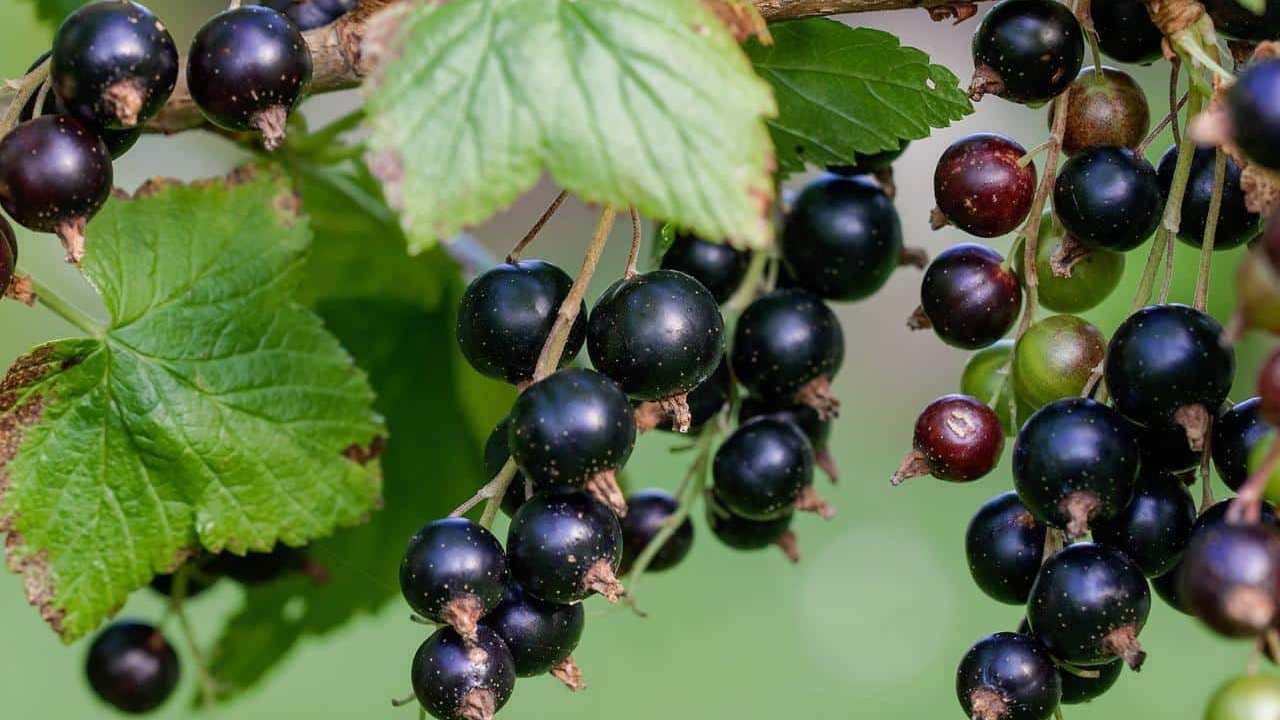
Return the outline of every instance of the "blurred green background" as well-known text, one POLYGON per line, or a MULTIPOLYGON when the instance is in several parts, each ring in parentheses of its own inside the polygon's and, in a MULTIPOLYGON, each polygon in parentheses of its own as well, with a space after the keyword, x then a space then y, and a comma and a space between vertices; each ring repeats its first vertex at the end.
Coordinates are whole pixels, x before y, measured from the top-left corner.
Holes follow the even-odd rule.
MULTIPOLYGON (((908 446, 915 413, 938 394, 955 391, 965 354, 944 347, 929 333, 908 333, 903 322, 916 304, 919 274, 906 268, 871 301, 839 307, 848 343, 847 361, 836 387, 845 404, 831 446, 843 473, 840 486, 822 489, 841 512, 830 524, 806 517, 797 522, 804 560, 794 567, 777 554, 735 555, 718 546, 701 525, 694 555, 672 574, 647 578, 639 596, 648 620, 592 602, 579 660, 591 688, 573 697, 548 678, 523 681, 502 717, 727 719, 884 717, 889 718, 960 718, 953 692, 954 665, 970 643, 987 633, 1015 627, 1020 611, 991 602, 972 585, 963 558, 962 537, 969 516, 983 500, 1009 487, 1008 462, 982 482, 956 487, 924 478, 892 490, 887 479, 908 446)), ((392 710, 387 699, 407 693, 409 659, 424 634, 399 601, 322 639, 305 641, 259 688, 214 715, 231 718, 414 717, 412 709, 392 710)), ((1194 718, 1219 682, 1244 669, 1250 647, 1217 640, 1157 601, 1143 639, 1151 656, 1141 676, 1127 673, 1112 692, 1095 704, 1064 709, 1070 720, 1136 717, 1194 718)), ((0 708, 4 717, 76 718, 108 716, 111 712, 94 701, 82 679, 83 643, 64 647, 25 603, 19 578, 0 574, 0 708)), ((933 161, 960 134, 994 128, 1032 147, 1045 136, 1044 115, 991 98, 967 121, 912 146, 898 167, 899 201, 908 243, 937 250, 965 239, 954 229, 932 234, 927 225, 933 161)), ((189 179, 223 173, 244 155, 211 134, 187 133, 176 138, 148 137, 116 167, 117 185, 130 189, 154 174, 189 179)), ((847 19, 893 31, 967 78, 972 21, 958 28, 930 22, 923 11, 847 19)), ((16 77, 47 44, 51 32, 36 23, 28 2, 7 0, 0 9, 6 40, 0 47, 0 72, 16 77)), ((48 312, 0 302, 0 360, 6 364, 35 343, 71 333, 70 327, 48 312)), ((52 237, 22 234, 24 265, 87 308, 95 303, 52 237)), ((575 271, 595 215, 572 201, 545 231, 534 252, 575 271)), ((632 486, 676 486, 689 456, 671 453, 671 439, 647 436, 627 469, 632 486)), ((556 191, 547 184, 475 233, 496 255, 519 236, 556 191)), ((149 4, 169 22, 181 47, 201 21, 224 3, 203 0, 157 0, 149 4)), ((207 644, 239 601, 238 590, 226 582, 191 608, 202 641, 207 644)), ((1124 286, 1090 318, 1108 333, 1124 315, 1146 248, 1131 253, 1124 286)), ((1211 305, 1219 319, 1229 316, 1235 252, 1217 255, 1211 305)), ((1166 66, 1133 70, 1147 87, 1156 117, 1166 111, 1166 66)), ((1243 344, 1236 401, 1250 395, 1261 342, 1256 336, 1243 344)), ((1174 300, 1190 301, 1196 253, 1179 244, 1174 300)), ((315 124, 354 105, 351 94, 309 102, 305 112, 315 124)), ((596 292, 623 268, 626 227, 620 227, 603 267, 596 292)), ((123 614, 156 619, 163 607, 152 595, 140 591, 123 614)), ((157 716, 187 717, 193 681, 188 667, 183 690, 157 716)), ((437 481, 433 467, 423 467, 424 493, 437 481)), ((452 478, 453 488, 481 483, 481 478, 452 478)), ((403 546, 392 543, 385 552, 398 557, 403 546)), ((506 409, 487 409, 493 419, 506 409)))

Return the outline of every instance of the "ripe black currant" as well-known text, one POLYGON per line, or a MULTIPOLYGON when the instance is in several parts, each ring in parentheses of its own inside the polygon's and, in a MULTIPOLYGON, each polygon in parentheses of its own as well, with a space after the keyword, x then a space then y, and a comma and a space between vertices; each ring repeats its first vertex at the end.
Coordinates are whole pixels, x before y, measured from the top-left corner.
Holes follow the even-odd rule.
POLYGON ((713 495, 708 498, 706 515, 710 530, 719 541, 732 549, 744 551, 757 551, 773 546, 778 547, 790 561, 799 563, 799 552, 795 534, 790 529, 795 513, 788 513, 776 519, 762 521, 750 520, 736 516, 719 506, 713 495))
POLYGON ((414 656, 411 668, 411 681, 417 701, 436 720, 491 720, 510 698, 517 677, 512 653, 500 637, 487 627, 480 626, 474 641, 467 642, 451 628, 440 628, 421 645, 414 656))
POLYGON ((178 656, 159 630, 150 624, 128 621, 118 621, 104 628, 94 639, 89 649, 86 664, 87 677, 94 692, 103 700, 123 712, 135 714, 147 713, 161 706, 173 692, 179 680, 180 665, 178 656))
POLYGON ((950 145, 939 160, 935 170, 934 183, 936 209, 933 225, 939 228, 948 222, 973 235, 986 238, 998 237, 1012 231, 1025 221, 1033 204, 1036 182, 1036 169, 1034 161, 1023 166, 1021 162, 1027 151, 1023 146, 1008 137, 993 133, 979 133, 967 136, 950 145))
POLYGON ((583 492, 567 488, 553 488, 535 496, 523 505, 512 520, 507 540, 508 560, 512 576, 528 594, 547 602, 562 603, 577 602, 596 592, 612 602, 617 602, 624 592, 616 574, 621 562, 623 539, 619 522, 610 509, 583 492))
POLYGON ((974 36, 972 46, 975 72, 970 94, 977 100, 988 92, 1017 103, 1033 105, 1044 103, 1066 90, 1081 68, 1084 56, 1084 35, 1079 23, 1068 7, 1052 0, 1001 0, 986 15, 974 36))
POLYGON ((663 255, 660 268, 685 273, 701 283, 712 295, 718 303, 725 303, 736 292, 744 277, 750 260, 750 254, 736 249, 727 243, 706 241, 687 233, 678 233, 670 247, 663 255))
POLYGON ((874 294, 883 286, 900 263, 903 249, 901 222, 889 196, 876 186, 854 179, 830 175, 809 183, 796 198, 785 220, 781 236, 782 257, 798 285, 826 299, 846 301, 860 300, 874 294))
POLYGON ((1200 449, 1210 419, 1227 397, 1235 371, 1234 350, 1221 344, 1222 327, 1212 316, 1185 305, 1170 304, 1146 307, 1134 313, 1122 323, 1111 339, 1105 365, 1105 379, 1116 408, 1134 422, 1145 425, 1177 424, 1185 428, 1192 448, 1200 449))
MULTIPOLYGON (((687 398, 690 424, 687 433, 696 435, 710 421, 723 411, 730 399, 733 381, 726 356, 721 361, 714 373, 705 381, 688 393, 687 398)), ((659 404, 660 416, 657 420, 657 429, 675 431, 675 419, 660 408, 659 404)), ((644 423, 642 419, 638 416, 638 422, 644 423)))
POLYGON ((1147 577, 1157 577, 1169 572, 1177 565, 1190 539, 1196 516, 1194 501, 1178 478, 1162 472, 1149 470, 1144 467, 1140 475, 1132 501, 1117 516, 1094 523, 1092 530, 1093 540, 1099 544, 1121 551, 1138 566, 1147 577))
POLYGON ((1013 449, 1013 473, 1016 490, 1024 503, 1039 520, 1066 530, 1071 539, 1085 535, 1093 521, 1114 517, 1126 507, 1132 498, 1140 464, 1139 440, 1130 423, 1109 407, 1088 399, 1077 398, 1055 401, 1033 414, 1020 431, 1013 449))
MULTIPOLYGON (((499 474, 509 457, 510 416, 503 418, 495 427, 487 439, 484 450, 485 482, 499 474)), ((501 508, 508 517, 512 516, 526 500, 531 490, 523 473, 517 471, 506 491, 501 502, 501 508)))
POLYGON ((135 128, 159 112, 175 88, 179 67, 178 51, 170 34, 161 21, 146 7, 130 0, 88 3, 65 18, 54 37, 50 71, 50 85, 68 113, 93 126, 119 130, 135 128))
POLYGON ((312 30, 329 25, 355 8, 359 0, 266 0, 262 4, 285 14, 303 31, 312 30))
MULTIPOLYGON (((138 127, 126 129, 113 129, 99 126, 86 122, 86 126, 93 130, 104 143, 112 159, 119 159, 133 147, 142 134, 142 129, 138 127)), ((67 114, 61 102, 55 93, 47 93, 38 115, 67 114)), ((18 118, 19 122, 25 122, 36 116, 35 105, 38 97, 33 95, 22 109, 18 118)), ((33 70, 46 60, 52 53, 46 52, 39 57, 27 71, 33 70)))
MULTIPOLYGON (((1151 580, 1151 585, 1170 607, 1184 614, 1192 616, 1193 612, 1182 589, 1181 575, 1182 561, 1180 560, 1170 571, 1151 580)), ((1230 505, 1230 501, 1222 501, 1204 510, 1194 523, 1191 535, 1193 540, 1212 529, 1226 525, 1226 514, 1230 505)), ((1277 518, 1273 507, 1268 502, 1261 505, 1261 523, 1271 527, 1277 527, 1277 518)))
POLYGON ((296 25, 283 14, 264 6, 242 6, 214 16, 197 32, 189 53, 187 69, 188 86, 198 107, 212 123, 229 130, 259 132, 266 148, 275 149, 283 142, 288 114, 298 102, 312 75, 312 59, 307 45, 296 25))
POLYGON ((4 296, 8 291, 13 281, 16 272, 18 257, 18 247, 13 229, 6 219, 0 216, 0 297, 4 296))
POLYGON ((739 408, 738 419, 741 424, 757 417, 765 416, 791 423, 803 432, 809 441, 814 452, 815 464, 825 472, 834 483, 839 476, 834 458, 827 447, 833 423, 830 419, 824 419, 818 411, 807 405, 786 404, 776 405, 751 397, 743 398, 739 408))
POLYGON ((112 187, 112 168, 107 149, 99 138, 82 123, 67 115, 45 115, 21 124, 0 140, 0 204, 15 221, 32 230, 57 233, 66 247, 68 260, 77 263, 83 257, 85 224, 106 202, 112 187))
MULTIPOLYGON (((1109 297, 1119 284, 1124 272, 1125 254, 1096 248, 1087 248, 1065 232, 1050 212, 1046 212, 1042 218, 1036 260, 1038 274, 1039 304, 1049 310, 1062 313, 1079 313, 1093 308, 1109 297)), ((1019 252, 1012 257, 1014 270, 1020 279, 1024 276, 1025 253, 1019 252)))
POLYGON ((1130 74, 1105 66, 1100 73, 1097 68, 1091 66, 1082 70, 1069 89, 1068 109, 1062 144, 1063 153, 1075 155, 1089 148, 1102 147, 1117 147, 1135 149, 1143 142, 1150 128, 1150 110, 1145 94, 1130 74))
POLYGON ((1047 528, 1036 520, 1013 492, 1006 492, 986 502, 971 519, 966 531, 965 550, 971 575, 979 588, 990 597, 1000 602, 1017 605, 1025 604, 1040 568, 1044 549, 1047 528))
POLYGON ((1163 34, 1153 22, 1143 0, 1108 0, 1091 7, 1091 16, 1101 49, 1108 56, 1120 62, 1147 65, 1162 57, 1163 34))
POLYGON ((530 596, 512 583, 508 588, 506 598, 482 622, 482 626, 493 630, 502 640, 510 651, 514 661, 515 674, 519 677, 533 677, 552 672, 565 665, 578 645, 584 629, 585 615, 582 603, 564 605, 544 602, 530 596))
POLYGON ((477 622, 503 600, 508 578, 506 557, 499 541, 483 526, 464 518, 445 518, 428 523, 410 539, 400 567, 399 578, 402 593, 409 605, 421 616, 434 622, 448 624, 469 641, 474 641, 477 622))
POLYGON ((846 177, 871 174, 886 170, 903 155, 910 143, 909 141, 903 141, 898 148, 869 154, 856 153, 854 165, 830 165, 826 167, 829 172, 846 177))
POLYGON ((1057 708, 1061 697, 1061 681, 1052 657, 1043 645, 1033 637, 1002 631, 982 639, 968 650, 957 669, 956 684, 957 697, 967 717, 977 720, 1048 720, 1057 708))
POLYGON ((1150 590, 1141 570, 1120 551, 1089 543, 1083 543, 1070 546, 1058 552, 1045 563, 1032 589, 1028 607, 1028 620, 1036 636, 1058 660, 1080 666, 1092 666, 1108 663, 1119 657, 1135 670, 1141 668, 1145 655, 1137 638, 1146 622, 1150 608, 1150 590))
POLYGON ((1280 58, 1257 62, 1245 68, 1227 94, 1227 107, 1234 133, 1235 142, 1250 160, 1272 170, 1280 170, 1280 58))
POLYGON ((952 394, 933 400, 918 416, 914 430, 912 447, 892 477, 891 483, 897 486, 909 478, 927 475, 953 482, 969 482, 985 476, 996 466, 1004 447, 1004 434, 996 412, 977 399, 969 396, 952 394))
POLYGON ((1230 0, 1204 0, 1204 5, 1218 32, 1233 39, 1248 41, 1280 40, 1280 0, 1264 0, 1264 12, 1256 13, 1237 2, 1230 0))
MULTIPOLYGON (((1191 246, 1200 247, 1203 243, 1209 219, 1209 210, 1214 191, 1216 150, 1212 148, 1197 148, 1193 157, 1190 176, 1182 204, 1181 223, 1178 238, 1191 246)), ((1252 240, 1260 232, 1261 218, 1248 210, 1242 184, 1242 170, 1233 159, 1228 156, 1214 243, 1215 251, 1233 248, 1252 240)), ((1162 158, 1157 169, 1162 192, 1166 198, 1171 188, 1178 157, 1177 147, 1171 147, 1162 158)))
POLYGON ((1142 450, 1142 469, 1160 470, 1176 475, 1184 475, 1199 467, 1202 459, 1202 452, 1193 449, 1187 439, 1186 429, 1175 424, 1155 424, 1145 427, 1132 424, 1142 450))
MULTIPOLYGON (((623 558, 621 568, 622 575, 629 573, 639 557, 673 517, 679 508, 678 500, 668 492, 658 489, 649 489, 630 494, 627 499, 628 512, 621 523, 623 535, 623 558)), ((661 572, 676 566, 689 554, 694 538, 694 529, 691 521, 686 517, 656 553, 646 569, 649 572, 661 572)))
POLYGON ((1266 631, 1280 615, 1280 532, 1268 524, 1234 525, 1223 523, 1196 534, 1186 551, 1179 575, 1181 596, 1191 611, 1217 633, 1230 638, 1256 637, 1266 631))
POLYGON ((1274 714, 1275 708, 1280 707, 1280 679, 1270 674, 1252 674, 1252 673, 1231 679, 1218 689, 1210 700, 1203 717, 1207 720, 1262 720, 1269 714, 1274 714))
MULTIPOLYGON (((540 352, 555 322, 558 310, 571 290, 572 279, 559 267, 541 260, 523 260, 501 264, 483 273, 471 282, 459 302, 456 334, 464 357, 479 373, 513 383, 522 383, 532 378, 540 352)), ((586 338, 586 307, 584 302, 570 330, 560 363, 567 364, 577 356, 586 338)))
POLYGON ((1219 476, 1230 489, 1238 491, 1248 476, 1248 461, 1250 454, 1259 442, 1272 435, 1273 427, 1263 419, 1260 410, 1260 398, 1255 397, 1239 403, 1220 413, 1213 424, 1211 448, 1214 465, 1219 476))
POLYGON ((1171 608, 1185 615, 1192 615, 1192 611, 1181 594, 1181 583, 1180 579, 1181 561, 1167 573, 1150 579, 1150 585, 1157 595, 1171 608))
POLYGON ((838 318, 820 299, 803 290, 791 289, 774 291, 755 300, 740 316, 734 334, 731 356, 731 367, 736 379, 753 394, 772 402, 797 402, 814 406, 824 417, 834 414, 838 404, 830 391, 830 382, 844 360, 844 336, 838 318))
POLYGON ((315 564, 304 550, 283 545, 278 545, 269 552, 250 552, 243 555, 224 553, 217 556, 210 565, 214 570, 244 585, 260 585, 272 582, 290 573, 303 573, 318 581, 325 579, 325 569, 315 564))
POLYGON ((1062 686, 1061 704, 1066 705, 1074 705, 1087 703, 1103 695, 1115 685, 1125 666, 1124 660, 1118 659, 1108 663, 1088 668, 1089 675, 1076 673, 1067 668, 1062 668, 1059 673, 1062 686), (1096 677, 1091 673, 1097 673, 1096 677))
POLYGON ((772 520, 790 514, 813 481, 813 456, 810 444, 800 430, 791 423, 768 417, 760 417, 741 425, 720 445, 713 462, 713 486, 717 499, 726 510, 740 517, 753 520, 772 520))
POLYGON ((985 246, 963 243, 944 250, 928 266, 921 284, 921 307, 928 323, 944 342, 954 347, 976 349, 990 345, 1006 334, 1016 321, 1022 306, 1022 294, 1019 280, 997 252, 985 246))
POLYGON ((1097 327, 1080 317, 1073 315, 1055 315, 1036 322, 1017 340, 1011 369, 1016 396, 1034 410, 1056 400, 1080 395, 1095 369, 1103 360, 1106 348, 1106 339, 1097 327))
POLYGON ((1065 230, 1088 246, 1122 252, 1133 249, 1142 244, 1157 228, 1164 206, 1156 170, 1146 161, 1127 148, 1101 147, 1083 151, 1065 162, 1055 182, 1054 191, 1054 209, 1065 230))

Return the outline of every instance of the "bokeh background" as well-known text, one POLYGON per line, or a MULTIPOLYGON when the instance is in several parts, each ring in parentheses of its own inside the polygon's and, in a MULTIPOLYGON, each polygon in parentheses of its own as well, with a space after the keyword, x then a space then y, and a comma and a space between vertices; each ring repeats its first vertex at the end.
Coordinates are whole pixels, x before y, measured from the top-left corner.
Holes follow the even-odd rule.
MULTIPOLYGON (((1007 462, 981 482, 957 487, 924 478, 892 490, 887 479, 907 448, 916 412, 935 396, 956 390, 965 354, 945 347, 930 333, 908 333, 903 322, 917 303, 919 272, 904 268, 874 299, 839 307, 849 349, 836 389, 845 404, 831 446, 842 471, 842 483, 822 490, 840 511, 829 524, 807 516, 796 523, 805 560, 793 567, 777 553, 735 554, 717 545, 701 524, 694 554, 674 573, 646 578, 639 599, 649 619, 591 602, 587 633, 577 656, 591 688, 574 697, 548 678, 523 681, 502 717, 629 720, 642 718, 762 720, 776 718, 959 718, 953 687, 955 663, 971 643, 987 633, 1015 627, 1020 610, 987 600, 971 583, 963 556, 964 525, 981 502, 1011 486, 1007 462)), ((259 688, 213 715, 239 719, 282 718, 414 717, 412 709, 391 710, 387 699, 407 693, 409 659, 424 635, 399 601, 324 638, 303 642, 259 688)), ((1217 640, 1157 600, 1143 640, 1151 656, 1141 675, 1126 673, 1112 692, 1095 704, 1065 709, 1067 718, 1196 717, 1216 685, 1244 668, 1250 648, 1217 640)), ((16 718, 85 718, 111 715, 91 697, 81 675, 85 642, 65 647, 26 604, 18 577, 0 573, 0 716, 16 718)), ((966 121, 912 145, 897 167, 900 208, 907 242, 933 252, 966 239, 956 230, 928 230, 933 164, 947 144, 964 133, 998 129, 1033 147, 1046 135, 1045 114, 990 98, 966 121)), ((201 132, 146 139, 116 166, 117 184, 128 189, 155 175, 190 179, 223 173, 246 156, 224 140, 201 132)), ((972 70, 967 47, 975 24, 935 24, 921 11, 843 18, 847 22, 891 30, 965 77, 972 70)), ((51 32, 36 22, 30 2, 7 0, 0 5, 0 73, 17 77, 48 43, 51 32)), ((74 332, 52 313, 0 302, 0 361, 6 364, 34 344, 74 332)), ((592 210, 570 201, 532 251, 575 271, 595 218, 592 210)), ((27 267, 86 308, 96 300, 74 271, 61 263, 61 251, 53 237, 22 234, 22 254, 27 267)), ((631 486, 676 486, 689 457, 673 452, 670 438, 646 436, 627 470, 631 486)), ((520 236, 556 191, 546 184, 474 234, 496 256, 520 236)), ((199 24, 224 4, 208 0, 154 0, 149 4, 167 20, 181 48, 199 24)), ((240 601, 239 590, 226 582, 191 608, 201 641, 208 642, 240 601)), ((1108 333, 1123 319, 1147 250, 1131 253, 1125 283, 1111 300, 1087 316, 1108 333)), ((1219 319, 1230 315, 1235 251, 1216 255, 1211 305, 1219 319)), ((1157 118, 1167 110, 1167 66, 1129 68, 1146 86, 1157 118)), ((1249 397, 1262 342, 1254 336, 1243 344, 1235 401, 1249 397)), ((620 223, 592 296, 620 273, 625 261, 625 221, 620 223)), ((1173 299, 1190 302, 1196 254, 1179 244, 1173 299)), ((304 110, 315 125, 355 105, 355 95, 314 99, 304 110)), ((438 478, 438 465, 422 468, 423 493, 447 484, 454 496, 483 478, 438 478)), ((188 666, 180 693, 157 717, 188 717, 194 683, 188 666)), ((139 592, 123 614, 158 619, 163 605, 147 592, 139 592)), ((1170 144, 1164 138, 1153 147, 1153 160, 1170 144)), ((506 408, 494 407, 482 410, 495 420, 506 408)), ((385 551, 397 558, 403 547, 396 542, 385 551)))

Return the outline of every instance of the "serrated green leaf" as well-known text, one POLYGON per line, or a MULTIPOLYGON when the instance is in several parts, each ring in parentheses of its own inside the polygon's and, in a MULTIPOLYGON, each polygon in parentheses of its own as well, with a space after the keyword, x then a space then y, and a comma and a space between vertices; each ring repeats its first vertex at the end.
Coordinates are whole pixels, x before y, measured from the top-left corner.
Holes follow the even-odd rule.
POLYGON ((815 165, 854 164, 857 155, 897 149, 903 141, 919 139, 971 113, 972 105, 955 75, 943 66, 932 64, 925 52, 902 46, 893 34, 868 28, 852 28, 833 20, 814 18, 770 25, 773 45, 750 42, 746 48, 758 73, 773 86, 779 114, 769 122, 781 173, 801 172, 807 163, 815 165))
POLYGON ((37 349, 10 368, 0 401, 0 525, 7 533, 8 564, 24 575, 29 598, 64 639, 73 640, 97 626, 157 572, 168 572, 197 547, 218 551, 268 550, 279 541, 298 546, 364 519, 379 501, 379 465, 350 459, 384 433, 368 382, 315 314, 292 301, 310 235, 295 213, 293 194, 280 177, 261 172, 192 186, 152 185, 133 199, 115 199, 88 225, 89 246, 81 269, 100 294, 111 320, 98 337, 57 341, 37 349))
POLYGON ((56 27, 70 14, 88 1, 86 0, 31 0, 35 7, 37 17, 51 26, 56 27))
POLYGON ((639 208, 647 216, 674 222, 709 237, 725 237, 741 245, 760 245, 771 233, 765 215, 772 194, 770 141, 762 119, 773 113, 773 100, 726 29, 700 2, 682 0, 473 0, 395 8, 375 23, 397 39, 384 49, 391 56, 369 86, 370 162, 402 216, 414 251, 484 220, 531 188, 545 169, 561 185, 584 200, 639 208))

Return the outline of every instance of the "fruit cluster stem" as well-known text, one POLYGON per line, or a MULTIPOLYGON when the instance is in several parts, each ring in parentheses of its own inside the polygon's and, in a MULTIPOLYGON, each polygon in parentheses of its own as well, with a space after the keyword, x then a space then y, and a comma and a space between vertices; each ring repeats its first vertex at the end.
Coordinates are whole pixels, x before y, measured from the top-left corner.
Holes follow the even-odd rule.
POLYGON ((536 238, 542 229, 556 213, 569 194, 566 190, 561 190, 531 228, 516 244, 508 254, 506 258, 507 263, 516 263, 522 253, 536 238))
POLYGON ((1194 307, 1202 312, 1206 310, 1209 290, 1212 258, 1223 198, 1227 163, 1227 155, 1219 148, 1216 153, 1213 191, 1211 197, 1206 227, 1202 246, 1194 297, 1194 307))
POLYGON ((0 139, 8 134, 18 123, 18 119, 23 108, 48 80, 50 72, 51 60, 47 58, 22 78, 19 82, 16 93, 0 119, 0 139))
POLYGON ((174 577, 172 595, 170 601, 170 611, 177 620, 188 652, 196 667, 197 680, 200 687, 200 704, 206 710, 215 706, 217 695, 217 686, 207 662, 207 658, 198 644, 193 626, 185 609, 185 601, 190 583, 190 575, 191 567, 189 563, 176 570, 174 577))

